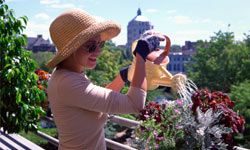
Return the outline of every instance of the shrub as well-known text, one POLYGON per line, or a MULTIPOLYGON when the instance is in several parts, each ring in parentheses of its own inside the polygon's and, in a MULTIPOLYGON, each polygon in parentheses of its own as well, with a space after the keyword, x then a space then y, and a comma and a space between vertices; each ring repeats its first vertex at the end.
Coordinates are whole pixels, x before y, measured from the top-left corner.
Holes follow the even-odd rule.
POLYGON ((27 37, 22 33, 27 23, 27 17, 23 17, 17 18, 14 17, 14 11, 8 8, 8 7, 3 0, 0 0, 0 54, 1 59, 0 70, 0 99, 1 97, 0 105, 0 109, 1 113, 0 118, 0 126, 4 128, 2 129, 10 133, 14 132, 18 132, 23 129, 27 132, 29 130, 36 131, 36 124, 39 119, 40 115, 44 113, 44 112, 40 106, 40 103, 46 98, 45 92, 40 90, 37 85, 38 76, 34 73, 35 69, 35 62, 30 57, 30 52, 24 49, 25 45, 27 45, 27 37))

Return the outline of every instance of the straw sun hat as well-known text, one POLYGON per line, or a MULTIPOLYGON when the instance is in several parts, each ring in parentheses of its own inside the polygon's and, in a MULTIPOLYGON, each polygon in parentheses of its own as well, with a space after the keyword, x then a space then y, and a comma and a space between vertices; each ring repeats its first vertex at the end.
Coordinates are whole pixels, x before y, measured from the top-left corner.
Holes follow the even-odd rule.
POLYGON ((96 19, 85 11, 78 9, 75 9, 65 12, 59 16, 51 23, 50 28, 50 35, 53 42, 55 44, 57 48, 57 52, 55 56, 48 62, 47 66, 51 68, 53 68, 69 56, 74 52, 82 45, 90 39, 96 37, 94 36, 100 35, 101 40, 104 41, 109 40, 119 34, 121 29, 119 25, 112 21, 103 21, 101 22, 96 19))

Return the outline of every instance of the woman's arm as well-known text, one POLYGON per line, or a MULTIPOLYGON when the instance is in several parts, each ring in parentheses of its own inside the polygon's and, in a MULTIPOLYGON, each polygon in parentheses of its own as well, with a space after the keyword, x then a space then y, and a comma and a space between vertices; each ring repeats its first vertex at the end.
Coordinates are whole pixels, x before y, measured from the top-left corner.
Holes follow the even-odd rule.
MULTIPOLYGON (((132 86, 137 87, 146 91, 147 89, 146 79, 145 62, 141 56, 139 55, 137 55, 135 59, 136 59, 135 69, 134 76, 131 83, 132 86)), ((119 92, 121 92, 120 91, 124 85, 125 84, 120 74, 118 74, 114 80, 106 86, 106 88, 119 92)))
POLYGON ((136 55, 136 61, 134 74, 131 84, 131 86, 136 87, 137 87, 144 90, 145 91, 147 91, 147 85, 146 74, 145 65, 145 61, 140 55, 136 55))
POLYGON ((105 87, 107 88, 117 92, 121 92, 120 91, 124 86, 125 83, 123 81, 120 75, 119 73, 114 80, 105 87))

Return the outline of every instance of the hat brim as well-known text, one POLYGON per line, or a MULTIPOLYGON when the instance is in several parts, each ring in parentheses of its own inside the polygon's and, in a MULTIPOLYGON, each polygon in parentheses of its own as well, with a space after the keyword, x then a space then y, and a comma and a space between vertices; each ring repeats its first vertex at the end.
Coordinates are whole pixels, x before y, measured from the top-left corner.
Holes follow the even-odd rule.
POLYGON ((74 52, 82 45, 90 39, 98 35, 100 35, 101 41, 104 41, 109 40, 116 36, 120 33, 120 26, 115 23, 112 21, 104 21, 106 22, 97 23, 92 25, 85 30, 81 32, 70 41, 69 41, 67 45, 62 48, 62 50, 58 51, 58 53, 47 63, 47 67, 52 68, 56 67, 58 64, 68 57, 74 52))

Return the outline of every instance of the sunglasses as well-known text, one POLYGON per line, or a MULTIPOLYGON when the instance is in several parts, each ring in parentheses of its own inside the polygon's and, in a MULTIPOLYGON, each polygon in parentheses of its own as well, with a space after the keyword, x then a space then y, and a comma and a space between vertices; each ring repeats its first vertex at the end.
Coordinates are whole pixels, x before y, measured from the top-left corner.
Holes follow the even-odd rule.
POLYGON ((91 53, 95 52, 97 48, 101 48, 100 49, 104 47, 105 43, 105 41, 101 41, 103 42, 87 42, 85 46, 84 44, 84 47, 87 48, 89 53, 91 53))

